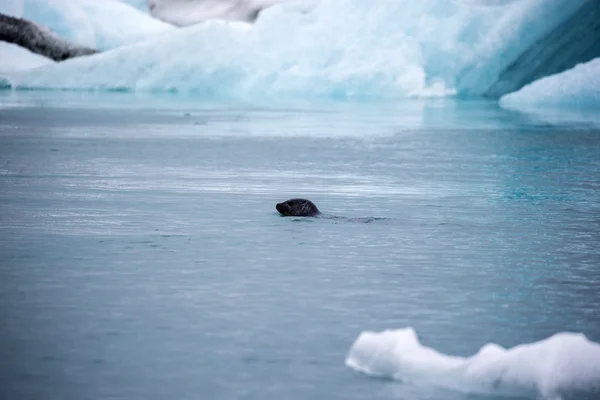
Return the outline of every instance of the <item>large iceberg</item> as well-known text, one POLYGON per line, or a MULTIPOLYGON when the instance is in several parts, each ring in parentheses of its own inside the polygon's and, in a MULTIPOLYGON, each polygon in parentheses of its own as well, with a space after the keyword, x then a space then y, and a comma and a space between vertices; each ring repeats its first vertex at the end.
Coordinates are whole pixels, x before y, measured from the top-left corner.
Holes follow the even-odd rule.
POLYGON ((346 360, 347 366, 368 375, 418 383, 427 383, 462 392, 471 393, 511 396, 557 400, 565 398, 600 399, 600 344, 590 341, 582 334, 563 332, 536 343, 524 344, 508 349, 495 344, 487 344, 471 357, 462 357, 446 355, 421 344, 413 328, 361 333, 352 346, 346 360))
MULTIPOLYGON (((537 1, 524 0, 497 7, 474 6, 470 3, 445 0, 384 0, 374 3, 357 0, 323 0, 315 2, 282 4, 266 9, 253 26, 214 21, 163 34, 158 38, 90 57, 40 69, 34 73, 10 77, 17 87, 39 88, 179 91, 221 96, 293 95, 300 96, 391 98, 452 93, 457 77, 466 66, 497 53, 510 53, 511 40, 526 28, 522 25, 539 15, 545 15, 562 7, 562 13, 567 14, 577 8, 572 1, 560 0, 551 1, 549 7, 541 7, 537 1)), ((540 34, 551 28, 556 19, 527 28, 540 34)), ((494 80, 493 74, 481 74, 481 79, 494 80)), ((479 80, 471 86, 485 87, 479 80)), ((527 40, 534 41, 536 35, 528 35, 527 40)))
MULTIPOLYGON (((181 28, 156 20, 135 0, 24 0, 23 16, 47 26, 70 41, 107 51, 97 55, 44 66, 28 72, 3 74, 13 88, 47 88, 78 90, 108 90, 154 92, 180 92, 211 97, 279 97, 381 99, 430 96, 481 96, 497 83, 500 77, 522 54, 548 35, 557 26, 592 4, 587 0, 383 0, 372 2, 361 0, 321 0, 287 1, 263 10, 254 24, 213 20, 181 28)), ((205 4, 207 0, 163 0, 172 4, 205 4)))

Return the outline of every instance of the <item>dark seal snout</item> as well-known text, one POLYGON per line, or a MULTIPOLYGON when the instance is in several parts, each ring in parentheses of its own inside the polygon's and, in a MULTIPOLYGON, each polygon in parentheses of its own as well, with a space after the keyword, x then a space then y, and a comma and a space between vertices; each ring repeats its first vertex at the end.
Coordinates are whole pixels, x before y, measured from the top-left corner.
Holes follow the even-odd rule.
POLYGON ((314 216, 320 214, 320 212, 314 203, 309 200, 303 199, 291 199, 284 202, 276 204, 276 210, 284 216, 301 216, 299 217, 314 216))
POLYGON ((289 215, 290 209, 290 208, 285 202, 283 203, 277 203, 276 206, 276 210, 281 214, 285 216, 289 215))

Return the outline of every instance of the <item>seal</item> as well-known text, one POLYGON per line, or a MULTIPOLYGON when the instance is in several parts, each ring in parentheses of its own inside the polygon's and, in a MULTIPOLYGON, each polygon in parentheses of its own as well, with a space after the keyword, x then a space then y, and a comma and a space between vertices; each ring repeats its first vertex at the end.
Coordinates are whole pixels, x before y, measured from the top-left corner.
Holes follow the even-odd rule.
POLYGON ((276 204, 276 210, 284 216, 307 217, 318 216, 320 212, 315 204, 309 200, 296 198, 297 199, 290 199, 284 202, 276 204))
POLYGON ((370 217, 356 218, 351 218, 326 214, 322 214, 314 203, 309 200, 300 198, 295 198, 276 204, 276 209, 282 216, 305 217, 317 217, 329 220, 338 221, 343 221, 357 223, 369 223, 381 220, 388 220, 389 218, 370 217))

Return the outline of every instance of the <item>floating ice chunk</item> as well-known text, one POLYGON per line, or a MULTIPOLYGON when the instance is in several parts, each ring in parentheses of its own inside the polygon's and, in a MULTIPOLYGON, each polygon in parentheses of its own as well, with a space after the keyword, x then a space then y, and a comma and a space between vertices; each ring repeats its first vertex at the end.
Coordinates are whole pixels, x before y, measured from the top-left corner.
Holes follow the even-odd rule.
POLYGON ((485 345, 476 355, 467 358, 445 355, 431 348, 421 345, 413 328, 361 333, 351 348, 346 360, 346 365, 356 370, 369 375, 416 382, 424 382, 459 391, 471 393, 525 396, 542 396, 547 399, 560 399, 575 393, 591 398, 600 398, 600 344, 589 341, 584 335, 572 333, 559 333, 545 340, 530 344, 523 344, 507 350, 495 344, 485 345))
POLYGON ((500 101, 501 107, 516 109, 554 106, 584 108, 594 108, 600 111, 600 57, 589 62, 581 64, 565 72, 540 79, 524 87, 518 91, 503 96, 500 101))

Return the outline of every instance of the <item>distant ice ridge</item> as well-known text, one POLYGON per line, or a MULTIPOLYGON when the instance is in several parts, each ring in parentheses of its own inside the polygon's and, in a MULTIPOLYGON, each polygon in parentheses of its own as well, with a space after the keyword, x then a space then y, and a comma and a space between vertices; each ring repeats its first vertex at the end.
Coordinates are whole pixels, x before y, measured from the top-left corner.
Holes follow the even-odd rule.
POLYGON ((581 64, 568 71, 538 80, 518 91, 502 97, 500 103, 502 107, 515 109, 524 108, 546 107, 585 108, 600 110, 600 57, 587 63, 581 64))
POLYGON ((351 348, 346 360, 346 365, 367 375, 435 385, 462 392, 508 396, 523 396, 556 400, 567 398, 600 399, 600 344, 588 340, 583 334, 569 333, 559 333, 547 339, 530 344, 523 344, 510 349, 505 349, 495 344, 488 344, 481 348, 477 354, 467 358, 445 355, 421 344, 413 328, 361 333, 351 348))
MULTIPOLYGON (((131 32, 121 35, 100 34, 107 49, 119 42, 135 44, 92 56, 40 68, 33 73, 13 74, 7 78, 17 87, 98 90, 173 91, 216 97, 262 97, 277 96, 374 99, 440 96, 456 93, 481 94, 513 57, 581 5, 581 0, 523 0, 504 2, 492 7, 456 0, 379 0, 375 2, 360 0, 310 0, 287 2, 264 10, 254 25, 219 21, 211 21, 177 30, 161 27, 155 36, 139 35, 149 39, 137 44, 138 38, 131 32)), ((83 12, 86 17, 99 16, 95 24, 109 31, 120 26, 155 27, 146 14, 116 0, 88 3, 89 0, 50 0, 52 4, 61 4, 65 36, 82 44, 89 44, 87 22, 78 30, 67 16, 86 7, 98 7, 98 12, 83 12), (118 17, 126 6, 133 17, 118 17)), ((52 22, 55 15, 51 13, 46 21, 52 22)), ((45 23, 41 16, 36 21, 45 23)))

